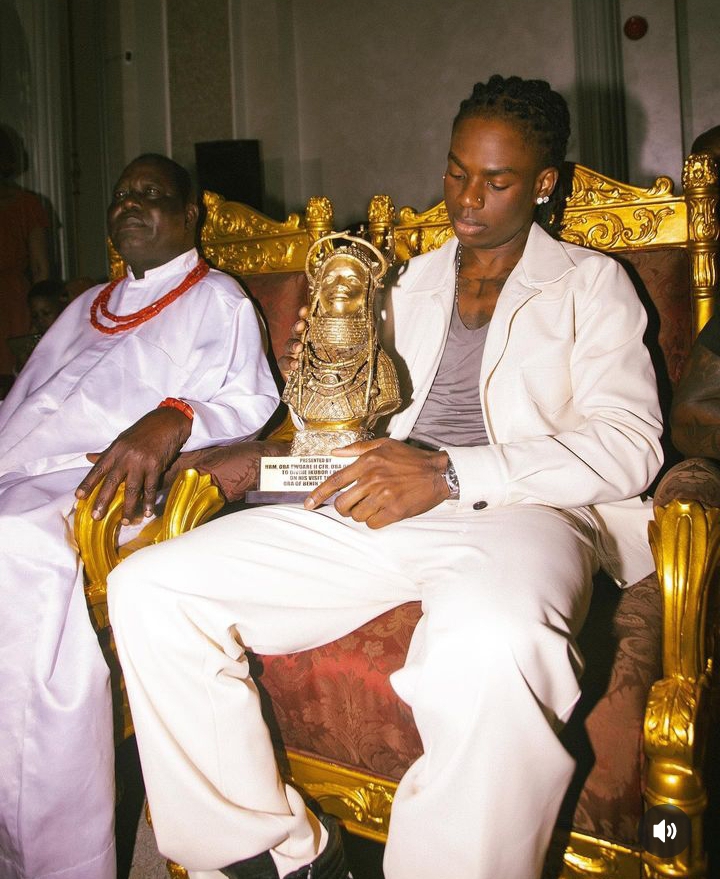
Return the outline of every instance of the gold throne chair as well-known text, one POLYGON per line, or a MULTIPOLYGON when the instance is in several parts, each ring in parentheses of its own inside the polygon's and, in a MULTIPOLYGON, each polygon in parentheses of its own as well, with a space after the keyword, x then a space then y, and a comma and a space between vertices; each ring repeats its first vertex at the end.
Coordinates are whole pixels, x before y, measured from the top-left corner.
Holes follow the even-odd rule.
MULTIPOLYGON (((718 548, 720 544, 720 471, 701 461, 672 467, 658 487, 650 539, 658 571, 623 591, 599 577, 581 645, 587 662, 583 696, 563 738, 577 762, 577 770, 560 816, 546 866, 546 877, 583 877, 708 879, 708 746, 711 742, 711 712, 718 688, 716 664, 718 548), (690 846, 674 858, 662 860, 641 849, 637 828, 645 807, 674 804, 689 814, 692 830, 690 846)), ((386 838, 393 795, 399 778, 421 750, 409 710, 387 684, 387 676, 402 664, 420 608, 412 603, 389 612, 334 643, 287 657, 257 657, 257 678, 270 712, 280 761, 287 776, 356 834, 380 842, 386 838)), ((567 168, 571 186, 561 224, 561 238, 609 252, 625 263, 650 314, 648 343, 654 356, 666 413, 694 337, 713 311, 718 284, 718 173, 708 155, 694 155, 685 161, 682 194, 674 195, 672 181, 662 176, 648 189, 626 185, 578 165, 567 168)), ((376 196, 369 206, 368 231, 378 245, 393 231, 398 260, 438 247, 452 235, 442 203, 421 213, 406 207, 396 213, 389 196, 376 196)), ((222 473, 188 471, 175 484, 163 518, 175 516, 180 531, 201 522, 221 506, 222 473)), ((101 602, 101 579, 119 558, 103 551, 94 532, 113 529, 111 522, 99 524, 78 512, 76 530, 90 579, 93 559, 100 559, 96 601, 101 602)), ((289 323, 284 336, 271 342, 281 348, 289 323)))

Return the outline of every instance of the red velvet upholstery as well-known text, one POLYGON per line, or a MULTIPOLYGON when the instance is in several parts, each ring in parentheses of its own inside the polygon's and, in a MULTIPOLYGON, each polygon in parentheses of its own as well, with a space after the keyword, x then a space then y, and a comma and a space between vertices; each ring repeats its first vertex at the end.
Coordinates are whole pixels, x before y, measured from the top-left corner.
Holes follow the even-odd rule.
POLYGON ((397 697, 388 682, 388 675, 402 666, 412 632, 420 615, 420 603, 414 602, 383 614, 352 633, 330 644, 288 656, 260 657, 261 673, 258 679, 272 701, 276 730, 285 746, 381 777, 398 781, 409 764, 421 754, 421 746, 409 707, 397 697))
POLYGON ((679 248, 663 247, 650 251, 624 251, 617 255, 635 282, 647 307, 648 301, 645 291, 649 292, 652 305, 648 308, 649 320, 650 344, 658 343, 664 357, 665 370, 672 386, 676 385, 691 345, 692 329, 692 310, 690 306, 689 278, 690 272, 688 252, 679 248))
POLYGON ((596 578, 594 595, 587 623, 578 639, 587 664, 583 680, 583 695, 563 735, 563 742, 577 762, 576 772, 561 812, 561 825, 599 837, 632 845, 637 841, 637 831, 643 808, 642 798, 643 780, 641 773, 644 763, 642 738, 644 714, 649 688, 661 675, 660 637, 661 601, 655 573, 622 591, 603 577, 596 578))
MULTIPOLYGON (((386 613, 334 643, 290 656, 257 657, 256 678, 270 701, 276 739, 282 746, 397 782, 412 761, 422 753, 410 710, 393 692, 387 676, 403 664, 411 634, 420 614, 420 603, 412 603, 386 613)), ((564 735, 564 743, 579 765, 563 808, 562 823, 603 838, 629 843, 635 842, 642 809, 640 767, 642 763, 642 720, 648 689, 660 675, 659 639, 660 599, 654 575, 623 591, 599 577, 588 622, 581 636, 581 649, 591 660, 585 675, 583 696, 564 735)))
POLYGON ((282 273, 264 273, 243 275, 241 281, 258 306, 265 321, 271 344, 272 352, 276 361, 284 352, 285 343, 290 336, 291 328, 298 318, 298 309, 308 301, 308 282, 305 273, 297 271, 282 273))

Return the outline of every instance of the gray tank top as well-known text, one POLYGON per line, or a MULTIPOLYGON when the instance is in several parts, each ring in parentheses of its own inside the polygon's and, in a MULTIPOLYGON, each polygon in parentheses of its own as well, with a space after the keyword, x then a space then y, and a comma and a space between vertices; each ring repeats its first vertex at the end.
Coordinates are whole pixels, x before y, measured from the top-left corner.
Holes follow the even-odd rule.
POLYGON ((452 446, 463 447, 488 444, 479 393, 479 375, 489 324, 477 329, 468 329, 462 322, 455 302, 448 335, 438 370, 427 398, 409 438, 413 442, 431 447, 452 446))

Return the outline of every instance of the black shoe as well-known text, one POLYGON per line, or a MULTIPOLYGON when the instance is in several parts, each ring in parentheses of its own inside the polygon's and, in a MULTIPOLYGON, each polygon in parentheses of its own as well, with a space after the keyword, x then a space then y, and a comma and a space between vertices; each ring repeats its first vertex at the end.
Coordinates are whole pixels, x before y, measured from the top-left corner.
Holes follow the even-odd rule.
MULTIPOLYGON (((317 816, 328 832, 327 844, 321 853, 310 863, 287 875, 284 879, 353 879, 346 862, 339 828, 334 818, 323 813, 317 816)), ((230 879, 279 879, 279 875, 270 853, 266 851, 254 857, 237 862, 219 870, 230 879)))

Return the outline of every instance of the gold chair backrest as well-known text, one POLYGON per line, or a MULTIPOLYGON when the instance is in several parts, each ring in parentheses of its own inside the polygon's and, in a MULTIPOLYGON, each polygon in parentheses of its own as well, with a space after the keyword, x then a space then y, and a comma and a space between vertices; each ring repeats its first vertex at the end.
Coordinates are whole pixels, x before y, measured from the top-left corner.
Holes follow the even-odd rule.
MULTIPOLYGON (((673 181, 667 177, 660 177, 648 188, 635 187, 612 179, 579 164, 571 165, 571 189, 562 218, 560 237, 567 241, 609 252, 624 252, 664 247, 680 247, 687 250, 690 260, 692 280, 693 330, 695 336, 713 312, 718 285, 718 254, 720 247, 720 232, 718 220, 718 170, 709 154, 690 155, 683 165, 683 194, 673 196, 673 181)), ((435 249, 453 236, 444 203, 440 203, 420 213, 408 206, 396 213, 390 197, 380 194, 370 201, 368 226, 371 239, 380 245, 391 227, 394 235, 396 257, 399 261, 435 249)))
MULTIPOLYGON (((276 221, 245 204, 227 200, 214 192, 204 191, 203 198, 205 216, 200 235, 201 248, 205 257, 215 268, 239 275, 278 272, 303 271, 309 246, 314 240, 332 231, 333 219, 332 205, 327 197, 310 197, 304 215, 293 213, 284 221, 276 221)), ((127 272, 124 262, 108 239, 107 243, 111 278, 121 277, 127 272)))

